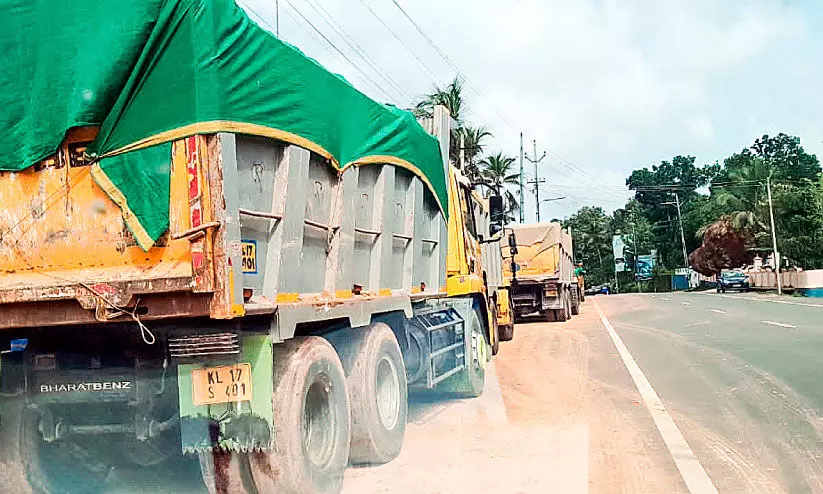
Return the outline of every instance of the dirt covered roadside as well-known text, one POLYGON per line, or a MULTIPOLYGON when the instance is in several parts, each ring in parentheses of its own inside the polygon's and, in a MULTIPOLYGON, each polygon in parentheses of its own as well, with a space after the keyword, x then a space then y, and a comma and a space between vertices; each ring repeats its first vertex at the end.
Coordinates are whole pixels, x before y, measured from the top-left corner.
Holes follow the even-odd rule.
MULTIPOLYGON (((673 461, 620 358, 602 325, 590 300, 583 305, 580 315, 565 323, 528 322, 517 325, 515 338, 504 346, 495 362, 508 418, 511 424, 540 426, 566 424, 585 424, 588 428, 588 473, 589 493, 653 492, 687 492, 673 461)), ((642 298, 628 298, 618 306, 621 311, 639 310, 645 302, 642 298)))

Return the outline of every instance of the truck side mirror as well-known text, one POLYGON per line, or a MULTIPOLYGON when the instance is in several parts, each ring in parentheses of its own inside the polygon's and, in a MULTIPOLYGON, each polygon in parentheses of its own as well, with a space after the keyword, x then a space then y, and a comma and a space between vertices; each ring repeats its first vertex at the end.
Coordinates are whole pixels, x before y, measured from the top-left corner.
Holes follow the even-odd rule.
POLYGON ((490 224, 489 233, 493 236, 501 231, 502 231, 505 218, 505 213, 503 197, 499 195, 494 195, 489 197, 489 208, 490 224))
POLYGON ((508 244, 510 252, 512 256, 516 255, 518 252, 517 245, 517 241, 516 237, 514 233, 510 233, 508 237, 508 244))

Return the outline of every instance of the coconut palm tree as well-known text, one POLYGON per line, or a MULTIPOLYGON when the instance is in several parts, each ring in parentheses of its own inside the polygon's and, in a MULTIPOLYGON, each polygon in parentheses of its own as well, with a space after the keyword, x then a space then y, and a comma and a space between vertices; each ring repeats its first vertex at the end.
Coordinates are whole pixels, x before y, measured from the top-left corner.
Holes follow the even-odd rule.
POLYGON ((427 94, 423 98, 415 107, 414 112, 416 116, 432 116, 434 106, 439 105, 445 106, 449 111, 451 115, 458 123, 462 128, 462 120, 465 103, 463 96, 463 89, 464 85, 463 81, 459 76, 455 76, 455 78, 444 88, 434 85, 432 93, 427 94))
MULTIPOLYGON (((727 175, 725 185, 711 191, 716 204, 729 212, 727 218, 733 228, 740 230, 758 230, 765 231, 770 228, 766 222, 768 209, 766 192, 763 184, 771 171, 763 159, 739 155, 726 161, 726 171, 727 175)), ((706 232, 700 230, 699 235, 706 232)))
POLYGON ((513 218, 512 213, 519 210, 518 200, 511 191, 506 188, 506 185, 519 185, 520 172, 512 173, 512 169, 515 162, 515 158, 504 155, 500 152, 487 156, 479 162, 481 168, 482 184, 489 188, 496 195, 503 195, 507 205, 506 209, 508 218, 513 218))
MULTIPOLYGON (((461 131, 464 127, 463 115, 466 109, 466 105, 463 94, 464 85, 463 80, 457 75, 446 87, 442 88, 435 85, 432 92, 424 96, 420 102, 418 102, 413 111, 416 117, 432 117, 435 105, 442 105, 447 108, 451 116, 457 123, 457 128, 453 130, 451 134, 449 155, 452 162, 457 163, 458 167, 462 167, 460 160, 460 135, 461 131)), ((469 137, 467 133, 463 137, 469 137)))
POLYGON ((466 162, 463 168, 463 173, 474 184, 483 182, 483 177, 481 170, 476 161, 476 157, 481 154, 484 148, 483 141, 485 138, 493 136, 484 126, 475 127, 467 125, 456 130, 456 134, 458 146, 462 145, 466 162))

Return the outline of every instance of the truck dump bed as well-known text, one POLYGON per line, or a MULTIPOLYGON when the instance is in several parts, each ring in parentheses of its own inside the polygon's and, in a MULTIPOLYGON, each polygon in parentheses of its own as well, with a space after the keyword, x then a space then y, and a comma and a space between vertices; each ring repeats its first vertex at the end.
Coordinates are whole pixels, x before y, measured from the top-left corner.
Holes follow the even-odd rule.
MULTIPOLYGON (((9 15, 0 41, 19 46, 20 26, 53 25, 53 36, 27 40, 28 50, 8 50, 7 66, 21 68, 0 73, 0 94, 7 133, 0 150, 0 328, 103 322, 140 317, 148 319, 203 315, 227 319, 250 313, 270 313, 286 304, 322 300, 330 318, 337 301, 361 297, 389 297, 396 290, 411 291, 437 292, 445 283, 446 234, 448 151, 407 112, 372 100, 292 47, 259 27, 232 0, 129 2, 79 11, 73 7, 20 9, 9 15), (34 78, 50 84, 31 86, 34 78), (95 70, 88 70, 91 52, 95 70)), ((448 134, 448 116, 431 124, 431 130, 448 134)))
POLYGON ((0 248, 0 328, 103 322, 136 314, 145 319, 191 316, 234 317, 249 313, 272 313, 279 304, 308 304, 321 307, 362 299, 390 298, 397 295, 421 292, 436 293, 445 283, 445 222, 438 205, 419 177, 402 168, 375 163, 338 172, 319 155, 274 139, 228 134, 197 136, 174 142, 171 160, 170 230, 146 253, 137 245, 115 203, 92 181, 88 166, 78 159, 77 150, 93 133, 71 136, 54 157, 22 172, 0 172, 0 231, 5 232, 0 248))
MULTIPOLYGON (((572 242, 571 235, 562 229, 561 223, 552 222, 523 225, 513 225, 509 226, 516 236, 518 252, 514 258, 519 268, 516 274, 516 278, 540 281, 547 279, 555 279, 563 281, 569 281, 573 280, 572 251, 572 242)), ((509 263, 503 263, 505 277, 511 277, 509 263)), ((510 256, 509 247, 503 246, 503 257, 510 256)))

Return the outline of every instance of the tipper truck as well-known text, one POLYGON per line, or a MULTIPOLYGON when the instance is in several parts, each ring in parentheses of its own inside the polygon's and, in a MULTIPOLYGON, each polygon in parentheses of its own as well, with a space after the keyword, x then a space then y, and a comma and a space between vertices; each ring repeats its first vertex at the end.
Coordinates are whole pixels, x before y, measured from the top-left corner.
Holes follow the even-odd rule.
POLYGON ((550 321, 565 321, 573 315, 578 315, 583 293, 574 272, 571 230, 563 230, 561 223, 555 222, 523 225, 519 224, 510 225, 507 229, 512 231, 513 239, 512 245, 503 246, 503 256, 513 261, 503 263, 504 274, 511 280, 511 298, 515 319, 536 314, 550 321))
POLYGON ((31 85, 17 70, 0 74, 4 125, 15 130, 0 149, 0 298, 0 491, 50 493, 98 492, 114 468, 164 468, 185 456, 198 463, 208 492, 339 492, 347 465, 390 462, 402 449, 410 390, 441 390, 454 396, 473 397, 483 393, 485 368, 511 315, 499 261, 500 199, 482 200, 447 160, 453 121, 442 106, 418 122, 410 113, 371 101, 343 80, 257 26, 230 0, 129 0, 115 5, 85 0, 82 7, 44 2, 36 9, 17 9, 4 18, 0 39, 19 44, 25 26, 50 25, 50 37, 35 37, 28 49, 7 51, 10 64, 49 82, 31 85))

